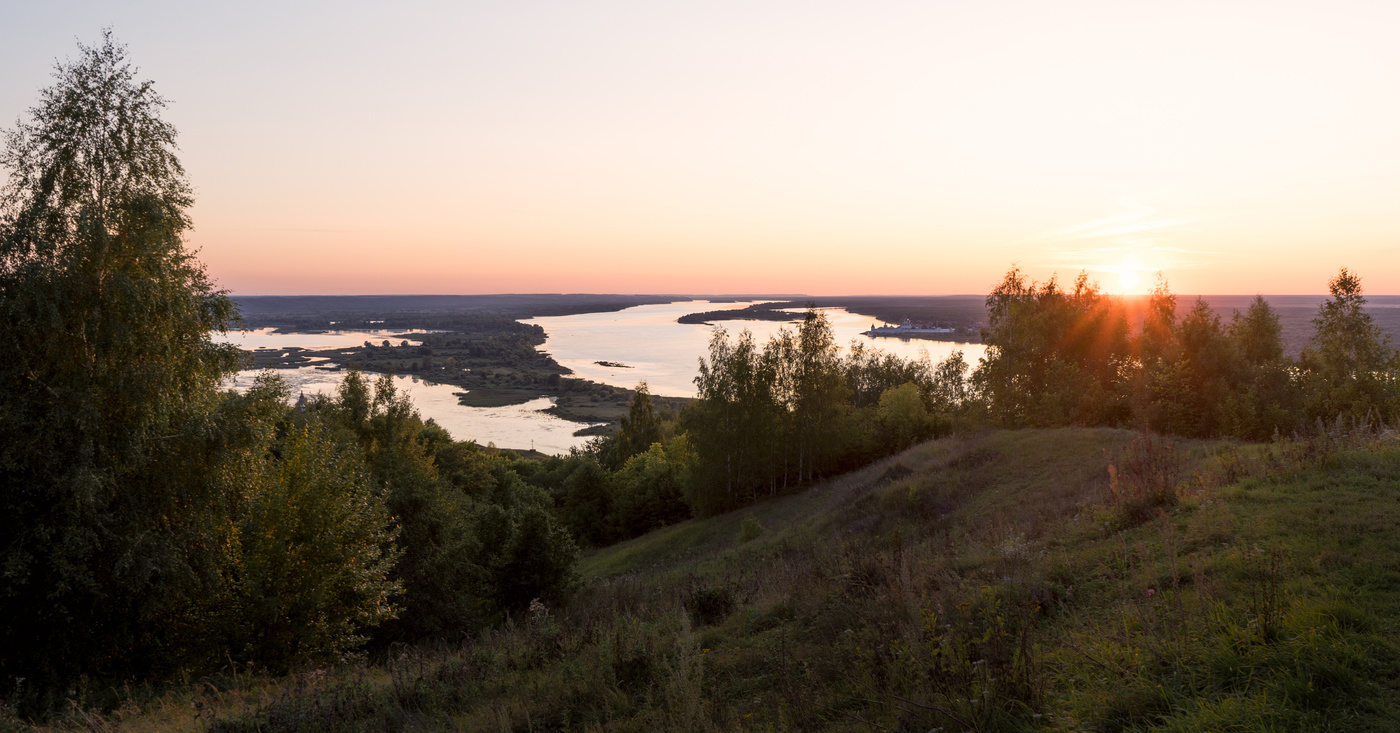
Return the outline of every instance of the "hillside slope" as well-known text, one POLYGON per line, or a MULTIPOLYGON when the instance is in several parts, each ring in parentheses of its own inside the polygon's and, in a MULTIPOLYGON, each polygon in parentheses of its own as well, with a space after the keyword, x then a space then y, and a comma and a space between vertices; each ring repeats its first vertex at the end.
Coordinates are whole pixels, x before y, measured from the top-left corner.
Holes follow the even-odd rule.
POLYGON ((1400 447, 1393 435, 1244 446, 1221 443, 1169 443, 1113 429, 991 432, 927 443, 870 467, 735 513, 673 526, 587 556, 582 589, 566 609, 543 608, 459 647, 398 652, 383 665, 358 664, 286 678, 219 679, 171 692, 104 721, 129 729, 294 730, 484 729, 501 730, 1392 730, 1400 726, 1400 655, 1392 641, 1400 621, 1400 447))

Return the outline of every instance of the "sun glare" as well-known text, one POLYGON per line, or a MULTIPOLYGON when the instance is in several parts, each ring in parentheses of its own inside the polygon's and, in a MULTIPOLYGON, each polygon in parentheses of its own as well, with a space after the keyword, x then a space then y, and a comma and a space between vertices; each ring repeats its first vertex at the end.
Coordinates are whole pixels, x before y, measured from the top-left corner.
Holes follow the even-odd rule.
POLYGON ((1119 276, 1119 283, 1123 293, 1127 293, 1133 291, 1137 286, 1139 282, 1139 278, 1137 272, 1131 269, 1124 269, 1119 276))

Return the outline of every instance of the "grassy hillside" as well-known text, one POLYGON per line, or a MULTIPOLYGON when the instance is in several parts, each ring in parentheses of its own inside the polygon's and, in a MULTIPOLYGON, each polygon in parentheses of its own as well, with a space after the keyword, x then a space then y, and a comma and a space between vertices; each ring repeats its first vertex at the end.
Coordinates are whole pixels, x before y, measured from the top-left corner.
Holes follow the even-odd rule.
POLYGON ((537 607, 505 628, 451 648, 394 651, 388 660, 271 679, 236 668, 165 691, 131 691, 127 707, 103 716, 82 712, 81 691, 75 691, 74 728, 138 730, 899 730, 1394 730, 1400 723, 1400 560, 1400 444, 1393 434, 1258 445, 1148 440, 1120 430, 1005 431, 931 442, 857 472, 742 511, 670 527, 586 557, 583 587, 566 609, 537 607))

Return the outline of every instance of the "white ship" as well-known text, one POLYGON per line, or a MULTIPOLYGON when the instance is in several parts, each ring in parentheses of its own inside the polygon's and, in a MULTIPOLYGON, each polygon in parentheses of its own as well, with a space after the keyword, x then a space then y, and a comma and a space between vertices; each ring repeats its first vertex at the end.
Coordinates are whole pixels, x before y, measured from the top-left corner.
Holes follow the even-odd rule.
POLYGON ((915 327, 909 319, 905 318, 899 326, 876 326, 872 324, 871 329, 861 334, 873 337, 905 337, 924 334, 947 334, 955 332, 953 328, 933 327, 915 327))

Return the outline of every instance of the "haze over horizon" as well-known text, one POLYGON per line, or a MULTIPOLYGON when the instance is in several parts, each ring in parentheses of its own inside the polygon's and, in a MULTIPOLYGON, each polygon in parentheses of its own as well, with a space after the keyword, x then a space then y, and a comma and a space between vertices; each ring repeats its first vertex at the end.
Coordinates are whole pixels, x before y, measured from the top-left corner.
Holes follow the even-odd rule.
POLYGON ((1317 294, 1343 265, 1361 274, 1368 294, 1400 294, 1400 99, 1393 93, 1400 73, 1400 5, 1379 2, 1177 3, 1169 9, 1104 2, 889 3, 873 8, 831 3, 715 3, 689 8, 638 2, 486 5, 252 2, 226 6, 62 1, 9 8, 0 36, 0 126, 10 128, 51 82, 51 67, 111 27, 137 67, 171 103, 164 116, 179 129, 182 158, 197 192, 190 240, 216 282, 238 295, 552 293, 768 293, 922 295, 986 293, 1015 262, 1031 277, 1069 280, 1084 268, 1109 291, 1141 292, 1161 270, 1176 293, 1317 294))

